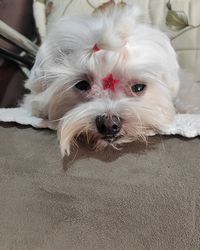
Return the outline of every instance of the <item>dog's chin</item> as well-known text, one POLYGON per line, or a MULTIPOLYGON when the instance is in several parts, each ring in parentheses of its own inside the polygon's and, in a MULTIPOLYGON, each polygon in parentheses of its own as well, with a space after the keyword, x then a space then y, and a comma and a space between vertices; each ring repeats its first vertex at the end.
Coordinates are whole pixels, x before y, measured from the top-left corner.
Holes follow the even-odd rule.
POLYGON ((147 143, 147 141, 146 136, 142 135, 138 136, 139 135, 135 136, 120 135, 114 135, 101 136, 98 134, 90 134, 82 133, 82 134, 75 138, 76 143, 73 144, 77 146, 78 146, 79 143, 83 143, 87 142, 88 145, 90 145, 91 149, 97 151, 102 151, 106 148, 112 148, 116 150, 120 150, 124 144, 129 143, 135 141, 139 141, 147 143))
POLYGON ((103 136, 102 139, 103 140, 109 143, 114 143, 122 137, 121 135, 115 135, 117 136, 110 135, 106 135, 108 136, 103 136))
MULTIPOLYGON (((83 145, 87 144, 91 150, 99 151, 103 151, 105 148, 109 148, 120 149, 120 144, 124 144, 120 141, 124 139, 125 138, 121 135, 114 135, 101 136, 97 133, 88 133, 84 132, 79 135, 74 137, 74 138, 71 142, 70 148, 81 146, 83 143, 83 145)), ((126 142, 130 142, 130 139, 129 141, 126 142)))
POLYGON ((85 142, 86 141, 92 148, 93 149, 97 151, 102 150, 107 147, 112 147, 117 148, 117 145, 119 141, 123 136, 121 135, 113 135, 101 136, 98 134, 90 134, 82 133, 81 135, 75 138, 75 139, 77 142, 76 144, 78 144, 78 142, 85 142))
POLYGON ((97 141, 95 145, 94 143, 94 148, 97 152, 98 151, 102 150, 108 147, 111 147, 115 149, 119 149, 120 147, 119 148, 120 142, 119 144, 120 139, 124 136, 120 135, 114 135, 116 136, 110 135, 106 135, 108 136, 103 136, 98 140, 97 141))
MULTIPOLYGON (((120 149, 120 145, 119 141, 121 137, 122 138, 121 136, 104 136, 106 137, 101 137, 97 140, 93 142, 92 146, 95 151, 102 151, 106 148, 109 148, 120 149)), ((90 144, 91 146, 91 143, 90 144)))

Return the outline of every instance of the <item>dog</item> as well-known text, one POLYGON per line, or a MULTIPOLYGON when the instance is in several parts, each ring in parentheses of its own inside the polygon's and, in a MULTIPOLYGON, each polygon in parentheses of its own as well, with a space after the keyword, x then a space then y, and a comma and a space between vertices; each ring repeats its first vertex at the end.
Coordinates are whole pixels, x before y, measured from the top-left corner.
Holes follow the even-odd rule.
POLYGON ((118 5, 100 9, 91 16, 62 18, 55 26, 39 49, 33 69, 25 86, 31 91, 25 98, 22 106, 34 115, 55 123, 57 127, 62 155, 70 154, 71 146, 77 144, 77 138, 82 135, 98 150, 103 149, 109 145, 116 148, 125 143, 138 140, 146 141, 146 135, 152 131, 159 131, 173 121, 175 113, 174 101, 180 87, 179 66, 175 52, 167 35, 156 28, 144 23, 140 7, 129 5, 118 5))

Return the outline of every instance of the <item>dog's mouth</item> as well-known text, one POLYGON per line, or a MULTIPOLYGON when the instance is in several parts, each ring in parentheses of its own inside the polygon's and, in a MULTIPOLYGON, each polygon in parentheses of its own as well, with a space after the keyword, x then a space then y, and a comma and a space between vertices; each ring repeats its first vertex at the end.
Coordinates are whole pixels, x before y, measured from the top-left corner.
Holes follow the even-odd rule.
POLYGON ((109 143, 112 143, 116 141, 122 137, 123 136, 117 135, 119 136, 113 135, 107 135, 101 138, 103 139, 103 140, 109 143))
POLYGON ((117 141, 123 137, 122 135, 111 135, 101 136, 95 135, 91 136, 91 137, 84 133, 80 134, 76 139, 77 139, 79 143, 83 143, 86 142, 93 147, 93 145, 95 149, 98 144, 98 148, 99 146, 100 145, 105 145, 103 146, 110 145, 114 145, 117 141), (99 145, 99 142, 103 142, 107 144, 102 144, 100 143, 99 145))

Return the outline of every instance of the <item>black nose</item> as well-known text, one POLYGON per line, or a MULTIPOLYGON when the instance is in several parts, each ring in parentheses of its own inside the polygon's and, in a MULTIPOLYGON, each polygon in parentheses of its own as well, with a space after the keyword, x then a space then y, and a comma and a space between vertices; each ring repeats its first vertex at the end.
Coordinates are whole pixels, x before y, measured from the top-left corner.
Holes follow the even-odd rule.
POLYGON ((96 126, 99 133, 105 136, 113 136, 117 134, 121 129, 121 122, 120 118, 114 115, 110 116, 104 115, 102 116, 97 116, 96 119, 96 126))

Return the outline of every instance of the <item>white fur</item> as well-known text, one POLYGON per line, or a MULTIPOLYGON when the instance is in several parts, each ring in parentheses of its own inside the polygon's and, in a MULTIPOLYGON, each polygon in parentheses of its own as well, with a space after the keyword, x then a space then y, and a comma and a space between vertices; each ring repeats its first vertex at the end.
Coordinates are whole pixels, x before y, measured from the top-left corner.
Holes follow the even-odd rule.
POLYGON ((62 154, 70 152, 70 145, 74 142, 78 135, 83 133, 87 135, 89 141, 94 140, 97 148, 105 147, 109 144, 102 140, 95 127, 94 121, 96 116, 102 114, 115 114, 123 119, 123 125, 120 134, 120 139, 110 145, 115 147, 119 144, 141 138, 145 140, 145 131, 151 129, 158 131, 167 125, 173 120, 175 111, 174 112, 173 99, 177 94, 179 87, 179 67, 176 59, 176 55, 167 36, 160 31, 141 22, 142 19, 140 10, 134 6, 128 6, 124 8, 116 8, 110 13, 98 14, 91 17, 84 17, 64 18, 56 25, 43 44, 40 48, 36 58, 36 61, 26 85, 31 91, 30 95, 26 97, 23 106, 34 114, 40 117, 50 118, 49 108, 55 93, 64 87, 67 90, 73 91, 73 86, 79 81, 86 77, 91 81, 93 92, 83 102, 81 101, 58 120, 59 134, 62 154), (111 73, 120 80, 120 84, 115 93, 103 89, 102 83, 102 79, 111 73), (139 96, 132 95, 130 87, 131 83, 135 78, 146 83, 147 87, 143 95, 139 96), (94 43, 101 49, 97 53, 92 50, 94 43))

